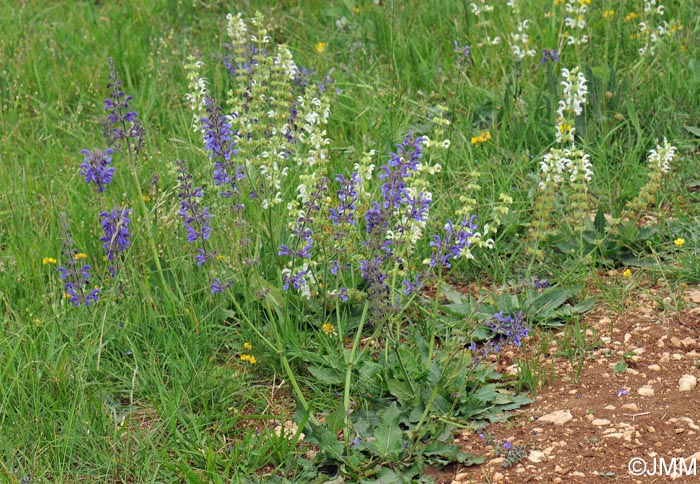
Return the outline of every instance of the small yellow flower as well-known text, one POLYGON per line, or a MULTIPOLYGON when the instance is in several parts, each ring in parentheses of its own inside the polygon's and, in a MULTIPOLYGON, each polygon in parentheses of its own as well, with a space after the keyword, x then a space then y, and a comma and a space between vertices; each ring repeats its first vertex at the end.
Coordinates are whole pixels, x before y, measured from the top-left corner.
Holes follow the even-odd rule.
POLYGON ((355 14, 359 14, 361 10, 362 9, 358 6, 356 6, 353 10, 353 11, 355 14))
POLYGON ((335 327, 333 324, 329 323, 325 323, 322 325, 322 329, 326 335, 330 335, 334 333, 335 331, 335 327))
POLYGON ((49 264, 53 265, 57 264, 57 260, 55 258, 49 257, 45 257, 41 260, 44 265, 48 265, 49 264))
POLYGON ((226 262, 228 260, 226 256, 224 255, 218 255, 215 257, 217 261, 226 262))
POLYGON ((492 139, 489 131, 484 131, 477 136, 471 138, 471 144, 476 145, 480 143, 484 143, 492 139))
POLYGON ((569 133, 572 131, 573 127, 571 124, 563 123, 559 125, 559 129, 562 134, 569 133))
POLYGON ((320 54, 324 52, 326 48, 326 43, 322 42, 318 42, 315 46, 315 49, 318 54, 320 54))
POLYGON ((630 269, 628 268, 624 270, 622 274, 623 277, 627 278, 631 277, 632 273, 630 269))
POLYGON ((144 194, 142 197, 142 199, 146 202, 147 202, 151 201, 151 197, 147 194, 144 194))
POLYGON ((626 23, 631 21, 638 17, 638 14, 634 12, 632 12, 625 16, 624 21, 626 23))
POLYGON ((245 350, 251 351, 252 349, 253 348, 251 343, 249 342, 244 342, 243 346, 245 350))
POLYGON ((83 253, 77 253, 74 257, 75 260, 83 260, 87 259, 87 254, 83 253))
POLYGON ((241 354, 240 356, 240 360, 243 361, 248 361, 251 357, 251 355, 245 354, 241 354))
POLYGON ((679 247, 681 247, 684 245, 685 241, 685 239, 683 238, 678 238, 674 240, 674 244, 679 247))
POLYGON ((251 365, 257 364, 256 363, 257 361, 254 355, 250 355, 250 356, 248 360, 251 365))
POLYGON ((603 17, 607 19, 612 19, 614 16, 614 10, 605 10, 603 13, 603 17))

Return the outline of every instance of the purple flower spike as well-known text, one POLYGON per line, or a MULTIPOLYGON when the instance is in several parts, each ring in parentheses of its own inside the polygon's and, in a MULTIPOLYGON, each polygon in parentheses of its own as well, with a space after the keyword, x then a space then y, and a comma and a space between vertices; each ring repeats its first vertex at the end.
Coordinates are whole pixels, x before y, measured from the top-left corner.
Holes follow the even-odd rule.
POLYGON ((61 236, 63 244, 62 256, 64 264, 57 269, 61 278, 64 283, 64 293, 74 307, 77 307, 84 303, 87 307, 97 302, 100 292, 98 288, 94 288, 88 292, 87 291, 91 275, 90 273, 91 267, 87 264, 78 265, 78 255, 70 231, 68 217, 63 213, 60 214, 61 224, 61 236))
POLYGON ((128 208, 116 208, 108 212, 103 212, 100 214, 101 222, 105 235, 99 239, 103 243, 102 247, 105 249, 107 260, 112 261, 116 255, 124 251, 129 247, 131 235, 128 228, 130 221, 131 210, 128 208))
POLYGON ((130 152, 137 154, 143 146, 145 131, 143 125, 136 112, 129 109, 129 101, 133 98, 124 93, 121 89, 123 82, 119 77, 112 58, 109 59, 110 77, 110 81, 106 86, 111 91, 108 99, 104 100, 105 110, 109 112, 103 123, 103 128, 105 137, 109 145, 114 147, 120 149, 123 141, 126 141, 130 152))
POLYGON ((471 47, 470 45, 460 46, 457 40, 454 40, 454 47, 453 52, 456 53, 463 55, 463 59, 467 59, 469 56, 471 51, 471 47))
POLYGON ((187 232, 187 239, 189 243, 194 243, 195 240, 200 239, 205 240, 209 239, 212 230, 209 221, 213 216, 209 211, 208 207, 201 208, 200 199, 205 195, 201 187, 193 187, 192 180, 192 176, 187 171, 184 161, 178 161, 179 171, 180 174, 178 178, 180 190, 178 194, 180 201, 181 209, 178 213, 183 219, 183 225, 187 232))
POLYGON ((222 293, 228 289, 233 285, 234 281, 230 280, 223 282, 218 278, 214 278, 211 284, 211 294, 218 294, 222 293))
POLYGON ((333 225, 337 225, 342 222, 351 225, 356 225, 355 212, 357 207, 358 195, 356 188, 357 184, 363 182, 359 176, 358 172, 353 172, 350 178, 346 179, 343 175, 337 175, 336 181, 340 183, 340 189, 336 192, 340 201, 340 205, 336 208, 329 209, 329 218, 333 225))
POLYGON ((544 49, 542 52, 542 58, 540 62, 543 65, 547 63, 549 61, 555 62, 559 61, 559 51, 557 50, 544 49))
POLYGON ((86 149, 82 150, 81 154, 85 155, 84 161, 80 166, 80 174, 84 177, 87 184, 94 183, 98 192, 103 192, 111 182, 115 172, 115 168, 110 166, 112 159, 111 155, 115 152, 111 147, 103 151, 96 149, 92 152, 86 149))

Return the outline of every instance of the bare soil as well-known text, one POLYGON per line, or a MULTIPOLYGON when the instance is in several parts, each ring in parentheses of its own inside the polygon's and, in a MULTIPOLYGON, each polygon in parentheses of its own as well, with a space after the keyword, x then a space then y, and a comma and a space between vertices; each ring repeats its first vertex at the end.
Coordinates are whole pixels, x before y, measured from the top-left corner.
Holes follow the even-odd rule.
MULTIPOLYGON (((547 354, 541 356, 541 367, 554 369, 555 381, 539 391, 534 402, 506 423, 491 425, 484 430, 494 436, 496 442, 508 441, 514 446, 525 446, 524 457, 509 468, 503 468, 504 459, 474 431, 466 431, 457 439, 466 451, 487 458, 483 465, 451 469, 438 477, 439 483, 605 483, 700 482, 700 385, 693 385, 693 378, 700 380, 700 292, 696 286, 673 295, 660 289, 646 290, 629 301, 630 308, 620 315, 599 310, 586 316, 588 349, 581 372, 576 380, 576 369, 556 346, 550 346, 547 354), (623 373, 612 369, 624 358, 629 366, 623 373), (550 423, 545 420, 558 415, 564 417, 560 423, 550 423), (682 377, 690 388, 680 391, 682 377), (696 457, 696 472, 692 473, 692 457, 696 457), (686 467, 682 469, 677 458, 682 458, 686 467), (675 462, 676 476, 669 475, 675 462), (672 312, 668 307, 683 308, 672 312)), ((501 371, 514 371, 513 360, 499 361, 501 371)))

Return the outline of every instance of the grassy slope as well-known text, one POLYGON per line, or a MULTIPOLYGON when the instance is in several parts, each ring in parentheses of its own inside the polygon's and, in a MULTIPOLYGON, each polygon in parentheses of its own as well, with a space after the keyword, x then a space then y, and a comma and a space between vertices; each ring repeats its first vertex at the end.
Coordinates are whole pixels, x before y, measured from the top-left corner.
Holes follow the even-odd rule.
MULTIPOLYGON (((150 158, 140 169, 144 184, 154 170, 160 177, 162 218, 174 219, 174 158, 204 159, 191 130, 183 96, 187 88, 182 65, 188 52, 201 52, 209 64, 207 75, 215 89, 225 90, 224 71, 209 57, 223 42, 225 8, 214 2, 207 8, 187 2, 39 2, 5 2, 1 5, 0 120, 0 293, 3 308, 0 359, 0 475, 52 477, 58 482, 95 481, 128 476, 139 482, 172 481, 179 475, 244 475, 267 464, 285 460, 288 451, 277 441, 256 436, 243 414, 260 415, 262 420, 284 411, 284 405, 269 401, 271 371, 245 372, 232 355, 247 335, 222 325, 202 277, 185 277, 182 290, 186 297, 178 308, 151 305, 149 276, 135 269, 125 275, 122 295, 112 289, 110 303, 93 311, 75 311, 61 300, 61 284, 51 266, 42 266, 42 257, 57 257, 60 251, 58 211, 65 211, 72 220, 76 244, 93 258, 101 252, 90 217, 93 192, 78 178, 79 150, 102 145, 99 123, 107 76, 107 58, 112 55, 147 129, 150 158), (122 424, 120 414, 133 404, 140 412, 122 424)), ((602 19, 602 8, 593 9, 594 44, 578 50, 564 49, 560 65, 541 67, 536 58, 515 66, 503 45, 488 50, 475 48, 483 32, 503 34, 514 29, 514 20, 498 11, 489 25, 479 27, 461 2, 435 1, 385 2, 379 6, 340 2, 262 2, 258 5, 279 26, 274 38, 289 43, 297 62, 331 74, 342 93, 335 98, 329 132, 336 169, 346 172, 362 151, 378 149, 381 160, 408 129, 426 127, 432 109, 441 102, 450 108, 452 148, 444 171, 433 189, 442 214, 457 207, 456 195, 467 172, 475 168, 482 172, 480 202, 487 204, 502 191, 515 197, 514 213, 496 252, 481 259, 468 273, 498 284, 528 273, 519 224, 527 223, 539 160, 552 141, 554 95, 547 68, 580 65, 595 76, 582 141, 595 165, 594 194, 604 211, 616 213, 645 181, 644 158, 656 139, 666 136, 687 151, 696 141, 681 126, 700 126, 700 57, 692 41, 700 34, 697 9, 692 1, 667 2, 667 13, 684 27, 653 60, 639 60, 631 34, 635 27, 623 21, 628 10, 618 6, 613 21, 602 19), (452 39, 474 46, 469 65, 460 67, 452 49, 452 39), (473 147, 468 140, 483 130, 491 130, 493 141, 473 147), (339 32, 334 22, 346 16, 351 27, 339 32), (327 43, 324 53, 315 52, 316 42, 327 43)), ((698 236, 688 208, 679 194, 685 180, 696 180, 697 157, 685 150, 680 175, 659 202, 680 208, 679 219, 668 238, 698 236)), ((531 35, 534 48, 555 48, 558 25, 543 15, 545 2, 533 1, 531 35)), ((184 272, 169 233, 154 234, 172 270, 184 272)), ((578 278, 587 268, 563 268, 553 263, 533 276, 551 272, 556 278, 578 278)), ((126 201, 137 198, 134 184, 122 173, 116 181, 126 201)), ((686 276, 697 278, 697 258, 688 257, 686 276)), ((142 247, 132 256, 150 257, 142 247)))

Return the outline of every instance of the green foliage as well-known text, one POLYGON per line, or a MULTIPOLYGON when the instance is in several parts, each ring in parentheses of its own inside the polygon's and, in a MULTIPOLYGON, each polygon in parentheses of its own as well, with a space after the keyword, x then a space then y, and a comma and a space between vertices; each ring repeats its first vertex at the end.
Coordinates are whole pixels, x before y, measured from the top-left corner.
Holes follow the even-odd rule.
MULTIPOLYGON (((444 309, 457 317, 473 317, 482 322, 490 318, 495 312, 513 313, 522 311, 533 325, 544 327, 560 327, 573 317, 588 312, 595 305, 595 298, 591 297, 581 301, 575 302, 574 291, 569 288, 554 285, 541 289, 536 288, 533 284, 519 284, 498 293, 489 295, 485 298, 474 300, 470 300, 462 296, 455 302, 445 305, 444 309)), ((482 339, 489 334, 481 327, 477 327, 473 333, 475 338, 482 339)), ((579 288, 573 288, 577 293, 579 288)))
POLYGON ((597 267, 634 266, 676 280, 698 282, 696 158, 700 105, 697 5, 687 0, 668 2, 665 15, 624 20, 638 5, 620 1, 611 21, 597 4, 585 13, 586 27, 570 46, 564 34, 564 7, 540 0, 523 1, 515 13, 502 2, 477 17, 467 3, 449 1, 315 2, 261 0, 243 5, 246 20, 261 10, 253 28, 263 49, 252 53, 256 67, 231 73, 221 61, 247 55, 227 34, 227 2, 153 0, 149 2, 0 1, 0 59, 0 306, 0 481, 113 482, 428 482, 423 468, 480 462, 451 442, 453 429, 501 420, 531 400, 519 391, 538 389, 548 372, 521 361, 522 377, 513 380, 474 360, 473 341, 479 351, 499 336, 487 324, 494 314, 523 312, 532 325, 561 330, 560 351, 578 375, 592 345, 581 317, 594 303, 581 277, 597 267), (361 216, 381 194, 380 168, 409 130, 430 137, 423 152, 426 169, 412 180, 416 189, 432 192, 430 215, 415 242, 395 237, 396 260, 384 262, 388 288, 381 306, 360 274, 359 261, 372 255, 362 216, 357 227, 335 240, 326 210, 339 202, 335 174, 377 165, 358 204, 361 216), (578 147, 589 155, 595 175, 584 191, 562 190, 548 208, 553 231, 535 240, 527 237, 540 180, 539 164, 554 142, 562 67, 577 66, 589 82, 589 101, 580 115, 566 114, 578 147), (240 139, 240 159, 246 159, 246 189, 270 195, 280 180, 280 202, 249 206, 239 218, 217 194, 201 133, 192 129, 191 82, 198 74, 227 115, 236 108, 235 128, 252 136, 240 139), (147 131, 146 146, 138 157, 114 154, 115 178, 108 191, 98 194, 78 175, 82 149, 106 148, 100 132, 110 56, 147 131), (284 289, 284 277, 304 270, 301 258, 277 256, 282 243, 301 250, 291 226, 300 184, 310 188, 320 181, 326 189, 313 225, 317 260, 310 296, 284 289), (59 212, 67 213, 77 250, 85 253, 101 298, 94 306, 73 308, 52 259, 61 260, 59 212), (184 161, 216 217, 213 238, 205 245, 189 246, 179 216, 175 159, 184 161), (444 222, 478 214, 468 259, 454 259, 450 271, 422 263, 433 255, 434 233, 444 238, 444 222), (103 258, 99 212, 118 205, 133 208, 132 245, 120 256, 116 278, 103 258), (329 117, 306 132, 330 144, 290 143, 282 135, 288 107, 302 95, 309 115, 315 96, 329 117), (652 177, 645 155, 665 137, 678 149, 677 163, 662 179, 652 177), (316 71, 305 94, 287 81, 280 67, 290 60, 316 71), (303 161, 277 181, 269 156, 275 151, 303 161), (547 290, 509 282, 545 274, 557 284, 547 290), (218 256, 200 268, 193 258, 197 248, 216 250, 218 256), (300 431, 283 437, 274 430, 291 414, 300 431), (211 294, 212 277, 234 282, 224 296, 211 294), (656 43, 638 23, 669 26, 656 43), (425 288, 404 295, 403 279, 413 282, 422 273, 425 288), (481 298, 466 298, 456 289, 479 282, 481 298), (539 62, 544 48, 560 50, 560 61, 539 62), (330 273, 334 258, 353 267, 338 277, 330 273), (317 91, 327 73, 334 81, 324 83, 326 100, 317 91), (347 287, 348 302, 336 296, 347 287), (570 218, 572 193, 577 216, 570 218), (525 56, 512 55, 516 43, 525 56))

